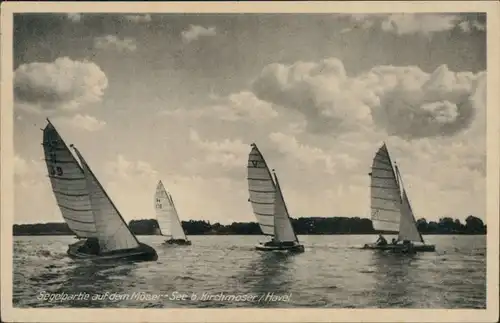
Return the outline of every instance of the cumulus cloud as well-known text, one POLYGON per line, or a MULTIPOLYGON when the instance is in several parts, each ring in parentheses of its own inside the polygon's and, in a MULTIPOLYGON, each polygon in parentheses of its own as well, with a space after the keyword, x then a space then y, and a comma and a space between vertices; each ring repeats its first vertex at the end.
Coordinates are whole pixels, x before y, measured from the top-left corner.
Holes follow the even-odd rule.
POLYGON ((29 171, 29 167, 27 161, 23 159, 23 158, 16 154, 14 157, 14 174, 20 176, 24 175, 25 174, 29 171))
POLYGON ((331 155, 318 148, 299 143, 295 137, 286 135, 278 132, 274 132, 269 135, 269 139, 276 144, 276 149, 282 153, 293 158, 297 161, 308 166, 313 166, 319 163, 322 164, 324 171, 330 174, 335 174, 335 163, 331 155))
MULTIPOLYGON (((475 74, 467 72, 454 72, 449 70, 446 65, 442 65, 429 75, 418 69, 414 68, 405 75, 402 71, 394 68, 387 74, 383 78, 396 76, 397 80, 395 86, 389 86, 379 94, 380 105, 373 107, 372 114, 374 122, 385 129, 388 133, 407 138, 417 138, 433 136, 450 136, 468 128, 473 120, 478 110, 483 110, 487 107, 474 100, 475 94, 478 89, 478 84, 484 84, 478 81, 485 75, 481 73, 475 74)), ((380 73, 380 70, 372 70, 371 73, 380 73)))
POLYGON ((73 22, 80 22, 82 18, 82 14, 78 13, 68 13, 67 16, 67 18, 73 22))
POLYGON ((124 18, 128 21, 136 23, 142 23, 151 22, 152 19, 150 14, 143 14, 141 15, 125 15, 124 18))
POLYGON ((128 160, 124 155, 118 155, 115 160, 106 162, 104 168, 107 175, 116 180, 130 180, 134 181, 139 178, 144 179, 153 179, 157 177, 157 172, 149 163, 140 160, 134 161, 128 160))
POLYGON ((376 98, 363 92, 363 88, 359 82, 352 82, 347 76, 342 61, 331 57, 319 63, 305 62, 297 62, 291 65, 271 64, 265 67, 253 84, 253 90, 259 99, 264 100, 300 111, 311 121, 308 125, 310 130, 322 132, 336 128, 349 129, 363 123, 370 118, 370 111, 369 106, 376 98))
POLYGON ((74 129, 78 129, 87 131, 92 132, 98 131, 104 128, 107 123, 98 119, 92 116, 88 115, 77 114, 71 117, 59 117, 55 118, 55 122, 56 121, 64 126, 72 127, 70 128, 74 129))
POLYGON ((104 92, 108 85, 108 81, 106 75, 95 63, 88 61, 77 61, 65 57, 56 59, 54 62, 48 63, 37 62, 22 64, 14 71, 14 92, 16 104, 27 105, 39 110, 74 109, 86 104, 100 101, 104 92))
POLYGON ((453 29, 458 23, 460 21, 460 17, 456 15, 446 14, 415 14, 391 14, 382 21, 381 26, 382 30, 396 33, 400 35, 405 34, 419 33, 428 34, 434 32, 444 31, 453 29))
POLYGON ((171 116, 199 118, 203 117, 208 118, 214 118, 227 121, 240 121, 238 120, 253 122, 265 121, 279 116, 271 103, 258 99, 253 92, 245 91, 233 93, 225 97, 220 97, 210 93, 210 99, 216 102, 204 107, 186 109, 164 110, 159 114, 171 116))
POLYGON ((201 37, 205 37, 214 36, 216 35, 216 28, 214 27, 205 27, 197 25, 190 25, 188 29, 181 32, 181 34, 182 38, 185 43, 189 43, 193 41, 197 40, 201 37))
POLYGON ((348 76, 341 61, 335 58, 328 58, 317 63, 311 62, 297 62, 291 65, 271 64, 265 67, 253 83, 253 90, 258 98, 281 106, 299 111, 307 118, 309 130, 321 133, 327 132, 336 133, 365 130, 374 126, 384 129, 387 133, 407 138, 415 138, 452 135, 467 128, 475 117, 477 110, 485 110, 484 101, 477 99, 476 92, 481 91, 486 84, 480 80, 485 77, 485 73, 456 72, 450 71, 446 65, 439 66, 431 75, 416 67, 377 66, 368 71, 353 77, 348 76))
POLYGON ((367 29, 375 25, 379 26, 381 30, 399 35, 412 34, 421 34, 429 36, 436 32, 449 31, 456 28, 464 32, 469 32, 473 30, 485 31, 485 25, 481 16, 474 17, 470 17, 466 15, 443 13, 403 13, 401 14, 342 14, 341 17, 348 17, 355 26, 344 28, 340 33, 344 33, 352 30, 356 28, 367 29))
POLYGON ((14 174, 15 184, 22 188, 28 188, 33 185, 41 185, 46 178, 44 177, 47 173, 46 166, 42 160, 29 160, 25 159, 17 154, 14 154, 14 174))
POLYGON ((347 33, 354 30, 358 29, 365 30, 369 29, 374 26, 375 22, 371 20, 360 21, 365 18, 351 18, 356 21, 354 25, 350 27, 343 28, 340 32, 342 34, 347 33))
POLYGON ((278 113, 274 110, 272 105, 268 102, 260 100, 256 97, 254 93, 246 91, 231 94, 227 97, 221 100, 221 103, 210 107, 220 118, 224 120, 233 121, 248 118, 252 120, 264 120, 277 117, 278 113))
POLYGON ((190 132, 190 139, 196 146, 204 151, 204 157, 200 160, 194 158, 194 163, 199 164, 196 162, 215 164, 226 168, 237 167, 242 167, 246 164, 247 156, 250 150, 249 145, 245 144, 240 140, 235 140, 225 139, 221 141, 210 141, 201 139, 199 135, 195 130, 191 129, 190 132))
POLYGON ((45 163, 41 160, 27 159, 15 153, 14 158, 14 188, 15 220, 16 223, 29 223, 49 221, 63 221, 58 210, 51 190, 50 183, 47 177, 47 169, 45 163), (40 221, 40 210, 43 210, 43 217, 40 221))
POLYGON ((160 177, 158 171, 149 163, 145 161, 131 159, 123 155, 119 154, 115 159, 105 162, 103 166, 103 176, 99 178, 110 197, 120 211, 127 222, 132 219, 150 219, 155 217, 152 198, 156 184, 160 177))
POLYGON ((101 36, 94 38, 94 46, 96 49, 107 50, 117 50, 121 52, 127 51, 134 52, 137 48, 136 40, 132 38, 126 37, 122 39, 114 35, 107 35, 105 36, 101 36))
POLYGON ((486 30, 486 26, 485 23, 483 23, 477 20, 470 21, 468 20, 464 20, 458 24, 461 30, 465 32, 469 32, 473 30, 481 31, 485 31, 486 30))

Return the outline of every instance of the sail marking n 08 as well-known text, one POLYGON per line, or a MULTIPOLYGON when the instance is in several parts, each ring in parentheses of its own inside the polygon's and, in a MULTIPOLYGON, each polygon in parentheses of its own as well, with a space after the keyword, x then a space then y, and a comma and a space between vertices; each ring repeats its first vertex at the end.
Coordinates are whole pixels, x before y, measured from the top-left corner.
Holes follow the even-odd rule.
POLYGON ((172 199, 170 195, 166 190, 161 181, 159 181, 156 188, 155 197, 155 207, 158 224, 162 235, 170 237, 173 239, 182 239, 187 240, 186 236, 183 229, 174 204, 172 199))

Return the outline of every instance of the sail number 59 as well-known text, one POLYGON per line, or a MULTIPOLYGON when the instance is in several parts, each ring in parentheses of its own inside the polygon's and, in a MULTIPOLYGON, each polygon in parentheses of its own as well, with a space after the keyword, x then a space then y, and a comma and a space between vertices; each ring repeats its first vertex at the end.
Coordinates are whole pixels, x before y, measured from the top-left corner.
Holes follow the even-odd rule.
POLYGON ((63 171, 61 167, 59 166, 49 166, 49 172, 51 176, 59 176, 63 175, 63 171))

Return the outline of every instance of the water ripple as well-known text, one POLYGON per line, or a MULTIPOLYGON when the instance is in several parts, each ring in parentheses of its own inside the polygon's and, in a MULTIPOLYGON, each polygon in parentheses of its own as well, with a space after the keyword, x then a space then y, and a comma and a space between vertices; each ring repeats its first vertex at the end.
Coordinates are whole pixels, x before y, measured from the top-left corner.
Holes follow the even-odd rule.
POLYGON ((437 246, 437 252, 412 255, 400 255, 359 249, 362 244, 376 240, 375 236, 304 236, 300 238, 306 247, 306 253, 290 256, 280 253, 257 252, 253 247, 263 237, 253 236, 191 236, 192 246, 163 246, 161 237, 147 236, 138 238, 157 249, 159 261, 133 264, 97 264, 69 259, 66 255, 66 246, 74 240, 70 237, 14 237, 14 268, 13 301, 15 307, 121 307, 136 308, 211 307, 308 307, 355 308, 486 308, 486 295, 485 236, 430 236, 425 239, 437 246), (42 296, 55 294, 75 297, 64 301, 46 300, 42 296), (75 299, 77 295, 89 295, 90 299, 75 299))

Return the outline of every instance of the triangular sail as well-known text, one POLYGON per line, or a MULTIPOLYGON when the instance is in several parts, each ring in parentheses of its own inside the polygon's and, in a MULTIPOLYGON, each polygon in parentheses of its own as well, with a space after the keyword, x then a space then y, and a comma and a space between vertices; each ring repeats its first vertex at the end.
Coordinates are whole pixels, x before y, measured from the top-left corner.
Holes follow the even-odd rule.
POLYGON ((298 238, 296 236, 291 223, 288 212, 282 193, 277 176, 274 174, 276 185, 276 192, 274 216, 274 228, 275 240, 281 242, 298 242, 298 238))
POLYGON ((95 176, 85 160, 78 150, 72 146, 81 162, 84 174, 87 182, 87 186, 94 215, 100 248, 101 252, 135 248, 139 247, 139 243, 136 237, 130 230, 126 223, 98 180, 95 176))
POLYGON ((398 238, 401 241, 406 240, 425 243, 424 242, 423 238, 418 230, 416 222, 409 200, 405 189, 403 183, 398 167, 396 165, 396 171, 398 176, 402 191, 401 215, 400 222, 398 238))
POLYGON ((43 142, 44 156, 52 189, 58 206, 64 219, 68 226, 77 236, 82 238, 97 237, 97 234, 95 222, 85 177, 83 171, 78 162, 69 149, 53 125, 47 119, 48 123, 43 130, 43 142))
POLYGON ((393 232, 398 232, 401 213, 400 207, 401 203, 401 195, 399 186, 385 142, 379 149, 373 159, 372 166, 372 170, 370 174, 371 178, 371 217, 374 229, 393 232))
POLYGON ((176 239, 175 237, 179 236, 181 240, 182 239, 187 240, 187 239, 186 235, 182 226, 182 222, 180 221, 179 214, 177 210, 176 206, 171 194, 169 193, 168 192, 169 197, 169 201, 170 200, 175 212, 175 217, 177 225, 174 225, 174 228, 176 228, 173 233, 174 239, 176 239))
POLYGON ((265 235, 274 235, 274 209, 276 190, 275 184, 268 167, 262 155, 255 144, 252 144, 252 148, 248 158, 247 173, 247 177, 249 193, 249 202, 251 203, 253 211, 257 219, 262 232, 265 235))
POLYGON ((156 188, 155 197, 155 207, 156 211, 157 219, 162 235, 171 237, 173 239, 182 239, 187 240, 186 236, 183 229, 176 209, 171 196, 166 190, 160 180, 156 188))

